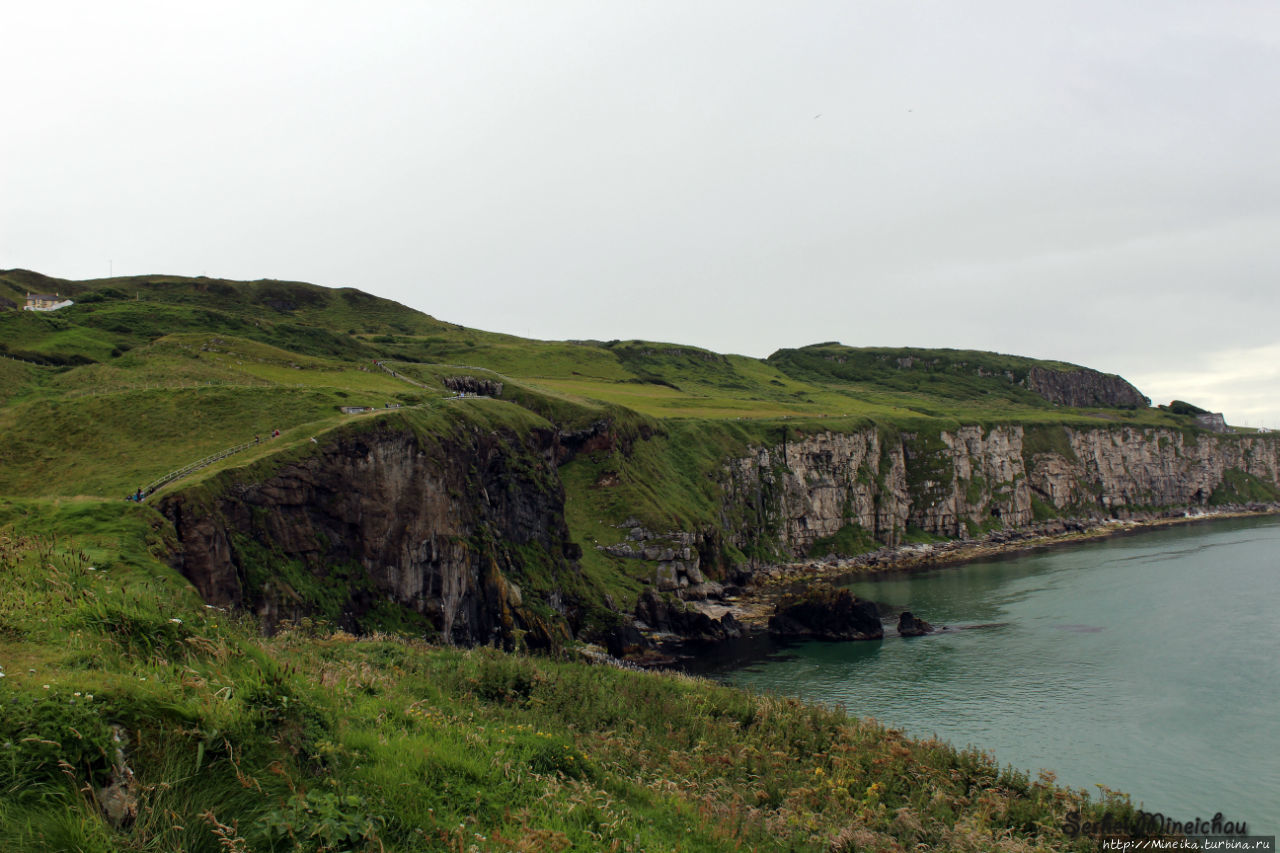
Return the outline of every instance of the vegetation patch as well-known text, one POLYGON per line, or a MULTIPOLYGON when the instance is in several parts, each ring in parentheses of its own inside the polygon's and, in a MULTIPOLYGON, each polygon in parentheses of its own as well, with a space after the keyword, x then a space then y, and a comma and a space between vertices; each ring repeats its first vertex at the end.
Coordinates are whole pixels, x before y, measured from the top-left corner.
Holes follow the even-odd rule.
POLYGON ((881 546, 872 533, 856 523, 847 523, 832 535, 814 540, 809 549, 809 556, 816 557, 829 555, 852 556, 876 550, 881 546))
POLYGON ((1032 468, 1032 462, 1035 456, 1043 454, 1055 454, 1073 463, 1078 463, 1079 460, 1071 443, 1067 429, 1062 425, 1035 424, 1025 426, 1023 431, 1022 452, 1024 463, 1028 469, 1032 468))
POLYGON ((1252 502, 1272 502, 1280 500, 1280 490, 1251 474, 1236 468, 1224 469, 1222 482, 1214 489, 1209 499, 1210 506, 1219 506, 1227 504, 1240 504, 1252 502))

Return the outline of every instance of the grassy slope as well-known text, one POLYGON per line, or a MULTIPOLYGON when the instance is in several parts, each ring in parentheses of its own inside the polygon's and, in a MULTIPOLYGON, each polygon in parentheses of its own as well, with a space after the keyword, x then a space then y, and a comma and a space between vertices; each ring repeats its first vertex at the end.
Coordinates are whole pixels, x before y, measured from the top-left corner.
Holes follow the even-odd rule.
POLYGON ((982 754, 908 739, 877 725, 790 700, 760 697, 678 676, 629 672, 571 662, 440 648, 392 636, 356 637, 305 624, 264 639, 250 621, 202 607, 185 584, 151 555, 165 533, 144 507, 83 501, 0 502, 0 653, 5 711, 0 720, 0 829, 7 850, 354 850, 907 850, 1094 850, 1062 835, 1065 815, 1078 807, 1097 818, 1102 805, 1085 805, 1081 795, 1002 769, 982 754), (125 726, 125 759, 136 776, 137 820, 119 829, 101 817, 93 798, 112 782, 112 724, 125 726), (69 529, 82 531, 74 540, 51 534, 69 529))

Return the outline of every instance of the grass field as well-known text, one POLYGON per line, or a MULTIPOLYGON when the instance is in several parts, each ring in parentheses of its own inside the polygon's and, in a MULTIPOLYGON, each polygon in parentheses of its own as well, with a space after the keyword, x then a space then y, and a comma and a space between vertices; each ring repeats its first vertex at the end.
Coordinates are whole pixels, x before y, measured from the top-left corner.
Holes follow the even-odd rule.
POLYGON ((458 327, 360 292, 273 281, 242 283, 158 276, 78 282, 52 280, 24 271, 0 272, 0 294, 17 301, 31 288, 72 295, 77 304, 56 312, 0 311, 0 340, 6 352, 26 362, 0 358, 0 491, 19 494, 117 494, 162 472, 267 430, 328 425, 339 405, 421 404, 434 393, 397 380, 372 365, 379 358, 444 394, 443 379, 461 374, 492 378, 510 387, 509 397, 563 423, 581 423, 604 412, 626 410, 659 420, 870 421, 891 428, 1020 422, 1188 427, 1187 418, 1159 410, 1057 408, 1019 384, 1033 365, 1070 372, 1075 367, 989 353, 937 350, 858 350, 831 344, 781 351, 765 360, 713 353, 692 346, 642 341, 570 342, 532 341, 458 327))
POLYGON ((1089 819, 1133 811, 1120 797, 1099 801, 998 766, 986 755, 932 741, 914 741, 867 721, 790 700, 760 697, 681 676, 630 672, 570 661, 441 648, 389 634, 359 638, 307 620, 266 639, 249 619, 203 607, 185 583, 155 558, 163 537, 144 507, 92 500, 0 501, 0 666, 5 713, 0 716, 0 834, 11 851, 549 851, 579 849, 632 851, 833 850, 1094 850, 1096 842, 1064 835, 1068 813, 1079 810, 1089 819), (133 804, 115 821, 98 806, 114 796, 133 804))

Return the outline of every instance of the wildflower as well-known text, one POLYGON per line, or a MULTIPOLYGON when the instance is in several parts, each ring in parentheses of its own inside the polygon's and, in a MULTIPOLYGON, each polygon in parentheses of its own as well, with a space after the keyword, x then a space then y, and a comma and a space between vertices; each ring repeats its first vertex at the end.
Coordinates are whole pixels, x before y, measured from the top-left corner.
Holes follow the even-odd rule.
POLYGON ((178 618, 170 618, 169 622, 178 624, 182 624, 182 620, 178 618))
POLYGON ((48 684, 44 684, 43 687, 43 689, 48 690, 50 689, 50 685, 48 684))
POLYGON ((75 697, 79 697, 83 694, 82 693, 78 691, 73 694, 75 697))

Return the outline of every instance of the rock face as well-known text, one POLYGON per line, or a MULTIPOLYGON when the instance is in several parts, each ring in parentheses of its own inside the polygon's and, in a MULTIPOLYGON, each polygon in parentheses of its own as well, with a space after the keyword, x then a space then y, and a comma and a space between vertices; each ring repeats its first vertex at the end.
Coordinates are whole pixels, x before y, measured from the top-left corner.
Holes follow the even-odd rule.
POLYGON ((799 597, 786 598, 778 603, 776 612, 769 620, 769 632, 775 635, 787 637, 812 637, 831 640, 866 640, 883 638, 883 626, 874 603, 855 598, 848 590, 819 587, 810 590, 799 597))
POLYGON ((1228 473, 1254 478, 1271 489, 1280 488, 1280 440, 1270 435, 1215 435, 1167 429, 1127 427, 1083 429, 1055 426, 967 426, 935 433, 892 433, 871 428, 846 433, 818 432, 752 451, 749 455, 729 460, 723 469, 721 525, 727 541, 744 551, 761 544, 793 556, 805 556, 846 527, 854 527, 884 545, 899 545, 911 528, 941 537, 964 537, 997 527, 1022 528, 1034 521, 1037 500, 1049 513, 1088 518, 1127 518, 1137 512, 1204 506, 1225 483, 1228 473))
POLYGON ((650 645, 635 625, 630 623, 624 623, 610 631, 606 636, 605 645, 610 655, 619 659, 629 656, 643 653, 650 645))
POLYGON ((1056 405, 1083 408, 1105 407, 1110 408, 1147 408, 1151 401, 1136 388, 1121 377, 1084 368, 1072 371, 1051 370, 1038 366, 1032 366, 1029 371, 1026 380, 1028 388, 1056 405))
POLYGON ((932 435, 882 433, 872 428, 852 433, 819 433, 770 448, 758 448, 751 457, 731 460, 725 469, 726 521, 737 546, 745 545, 754 530, 772 530, 795 555, 807 554, 815 543, 853 524, 885 544, 899 545, 909 525, 946 537, 965 535, 968 521, 979 525, 994 518, 1014 527, 1032 521, 1031 499, 1022 462, 1022 435, 1020 427, 999 427, 988 430, 974 426, 932 435))
POLYGON ((1230 431, 1228 426, 1222 413, 1210 413, 1206 412, 1194 416, 1197 424, 1200 428, 1219 433, 1226 433, 1230 431))
MULTIPOLYGON (((348 426, 321 444, 276 454, 245 468, 229 470, 158 502, 181 542, 171 560, 210 604, 252 607, 268 624, 317 613, 355 630, 412 612, 421 626, 455 643, 547 646, 568 638, 584 621, 572 589, 587 603, 591 584, 579 571, 580 546, 570 540, 558 467, 582 452, 625 454, 651 434, 619 431, 607 418, 566 433, 520 408, 450 407, 427 422, 406 411, 348 426)), ((970 426, 901 433, 882 428, 780 434, 778 440, 725 460, 707 494, 718 515, 699 519, 697 529, 654 532, 629 518, 624 541, 596 546, 605 556, 632 560, 625 572, 653 583, 635 614, 654 630, 703 639, 731 637, 739 627, 712 604, 749 579, 754 561, 821 555, 846 546, 898 545, 911 536, 1015 536, 1047 517, 1120 518, 1236 500, 1270 500, 1280 488, 1280 436, 1223 434, 1126 426, 1082 429, 1059 426, 970 426)), ((874 606, 833 600, 824 604, 827 616, 805 610, 775 615, 779 632, 798 630, 822 636, 880 636, 874 606)), ((590 488, 603 488, 614 473, 605 468, 590 488)), ((619 647, 635 646, 633 634, 617 636, 619 647)))
POLYGON ((518 632, 526 632, 529 645, 545 645, 573 629, 574 612, 557 592, 577 569, 564 517, 564 493, 556 471, 557 439, 552 429, 484 430, 459 420, 447 434, 424 437, 401 421, 386 417, 367 430, 351 429, 320 445, 314 453, 268 470, 232 470, 206 487, 172 495, 161 502, 160 510, 172 521, 182 546, 172 561, 210 604, 252 606, 269 626, 282 619, 318 613, 355 628, 368 613, 391 602, 411 608, 445 638, 459 644, 493 643, 511 645, 518 632), (553 587, 536 608, 530 608, 534 578, 553 587))
POLYGON ((914 616, 910 611, 903 611, 899 617, 897 629, 899 635, 905 637, 922 636, 931 633, 935 630, 931 624, 924 620, 914 616))
POLYGON ((651 589, 641 595, 636 608, 636 615, 649 628, 661 633, 674 634, 687 639, 699 641, 718 641, 740 636, 742 632, 741 626, 730 612, 717 619, 697 609, 689 607, 677 599, 668 599, 651 589))
POLYGON ((484 396, 501 397, 503 389, 503 383, 472 376, 456 376, 444 378, 443 383, 446 388, 456 392, 484 396))

